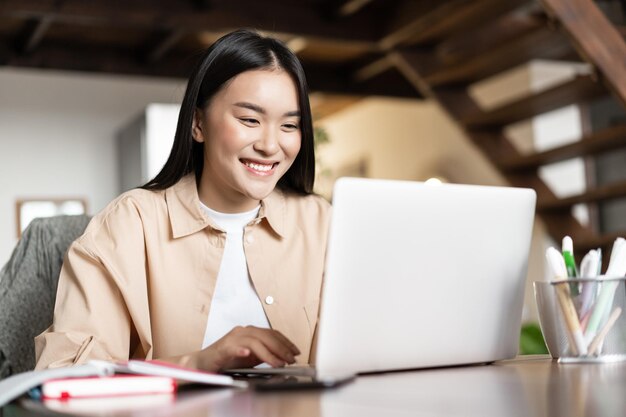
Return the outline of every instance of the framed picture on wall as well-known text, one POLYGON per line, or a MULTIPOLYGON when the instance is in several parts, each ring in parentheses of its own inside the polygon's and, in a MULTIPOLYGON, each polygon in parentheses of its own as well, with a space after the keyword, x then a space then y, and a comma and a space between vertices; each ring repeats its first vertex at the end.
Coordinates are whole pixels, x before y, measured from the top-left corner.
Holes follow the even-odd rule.
POLYGON ((77 197, 75 198, 38 198, 18 199, 16 202, 16 213, 17 237, 20 238, 22 233, 33 219, 40 217, 50 217, 60 215, 78 215, 87 213, 87 198, 77 197))

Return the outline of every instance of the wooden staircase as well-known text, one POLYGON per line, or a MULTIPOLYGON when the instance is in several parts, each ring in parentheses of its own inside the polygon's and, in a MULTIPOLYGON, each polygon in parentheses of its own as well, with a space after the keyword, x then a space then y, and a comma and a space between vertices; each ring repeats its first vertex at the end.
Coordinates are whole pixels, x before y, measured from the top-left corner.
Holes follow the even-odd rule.
POLYGON ((626 182, 596 186, 590 183, 583 194, 560 198, 539 178, 538 169, 544 165, 577 157, 590 158, 601 153, 626 148, 626 124, 588 132, 579 141, 542 152, 522 154, 505 135, 506 126, 573 104, 584 105, 592 100, 611 93, 626 107, 626 45, 621 29, 612 24, 592 0, 542 0, 538 2, 510 0, 449 1, 433 3, 432 9, 412 24, 413 31, 388 40, 389 52, 386 59, 398 69, 422 95, 437 101, 458 123, 470 139, 479 147, 514 186, 530 187, 536 190, 538 198, 537 209, 550 235, 559 242, 565 234, 573 237, 578 255, 598 246, 608 251, 616 236, 626 234, 626 230, 619 233, 602 233, 590 226, 582 225, 572 214, 572 205, 583 203, 592 206, 611 199, 626 197, 626 182), (492 109, 482 108, 470 94, 470 85, 536 59, 582 61, 591 65, 592 71, 587 75, 580 75, 566 82, 492 109))

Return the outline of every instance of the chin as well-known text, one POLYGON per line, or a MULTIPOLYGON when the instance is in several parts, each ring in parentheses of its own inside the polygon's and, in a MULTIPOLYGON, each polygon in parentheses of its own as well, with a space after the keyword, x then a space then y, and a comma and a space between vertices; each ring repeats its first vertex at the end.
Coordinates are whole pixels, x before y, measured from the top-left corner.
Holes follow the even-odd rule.
POLYGON ((276 185, 275 185, 271 187, 265 187, 257 189, 248 189, 245 195, 250 198, 256 200, 261 200, 267 197, 273 192, 276 187, 276 185))

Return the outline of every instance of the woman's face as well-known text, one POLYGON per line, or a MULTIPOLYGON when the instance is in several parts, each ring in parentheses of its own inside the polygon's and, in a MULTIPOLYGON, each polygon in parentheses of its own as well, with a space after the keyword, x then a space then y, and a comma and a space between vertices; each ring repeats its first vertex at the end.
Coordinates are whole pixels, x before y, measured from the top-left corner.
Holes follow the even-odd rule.
POLYGON ((291 77, 284 70, 255 70, 244 72, 231 79, 209 102, 205 109, 196 111, 192 131, 194 140, 204 143, 204 166, 199 191, 201 201, 214 210, 229 213, 241 212, 254 209, 260 201, 273 191, 278 181, 294 162, 301 146, 300 113, 297 89, 291 77))

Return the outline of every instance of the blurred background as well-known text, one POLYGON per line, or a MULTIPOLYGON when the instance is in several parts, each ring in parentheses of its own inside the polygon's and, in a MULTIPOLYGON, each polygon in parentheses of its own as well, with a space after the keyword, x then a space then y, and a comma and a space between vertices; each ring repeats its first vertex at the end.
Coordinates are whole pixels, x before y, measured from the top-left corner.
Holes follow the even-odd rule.
POLYGON ((626 230, 626 51, 623 1, 559 0, 124 0, 1 0, 0 9, 0 264, 5 264, 22 231, 33 217, 66 213, 96 213, 121 192, 144 183, 158 172, 171 147, 178 109, 188 75, 199 53, 223 34, 240 27, 254 28, 284 41, 302 60, 309 82, 316 129, 318 168, 317 191, 330 199, 333 181, 341 175, 425 181, 432 178, 442 182, 533 187, 538 193, 537 218, 530 258, 524 322, 535 323, 536 314, 530 282, 548 278, 543 252, 567 234, 573 237, 577 258, 590 248, 603 247, 607 254, 614 239, 626 230))

